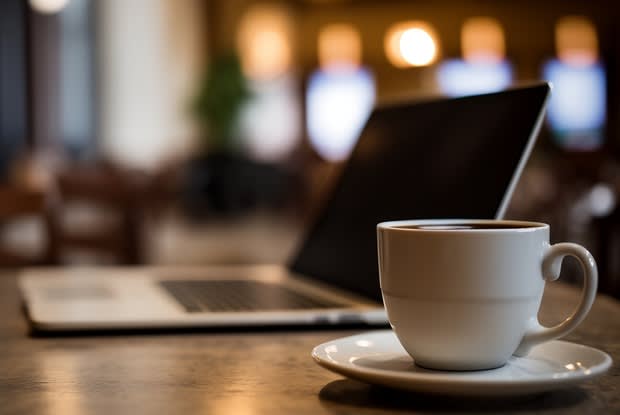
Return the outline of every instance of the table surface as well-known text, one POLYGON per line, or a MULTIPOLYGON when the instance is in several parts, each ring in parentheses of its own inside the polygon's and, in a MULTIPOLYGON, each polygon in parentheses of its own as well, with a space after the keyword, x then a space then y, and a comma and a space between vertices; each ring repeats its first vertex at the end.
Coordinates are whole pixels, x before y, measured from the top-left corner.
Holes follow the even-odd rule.
MULTIPOLYGON (((474 400, 428 396, 377 387, 346 379, 316 365, 309 355, 313 347, 328 340, 361 332, 366 329, 299 329, 251 331, 212 331, 199 333, 100 335, 60 337, 32 337, 24 317, 14 275, 9 272, 0 275, 0 414, 105 414, 144 413, 183 414, 205 413, 214 414, 304 414, 471 413, 598 414, 620 413, 620 371, 616 362, 606 375, 576 387, 520 399, 474 400)), ((608 297, 599 296, 584 323, 565 339, 595 347, 608 352, 617 363, 620 359, 620 303, 608 297)), ((579 290, 561 283, 547 284, 540 317, 547 323, 561 320, 578 301, 579 290)))

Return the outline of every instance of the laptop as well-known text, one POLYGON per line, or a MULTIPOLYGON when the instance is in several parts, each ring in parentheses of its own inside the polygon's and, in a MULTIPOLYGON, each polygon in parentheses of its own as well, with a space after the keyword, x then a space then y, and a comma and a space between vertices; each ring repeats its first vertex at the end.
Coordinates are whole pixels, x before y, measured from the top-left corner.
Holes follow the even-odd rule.
POLYGON ((354 324, 387 325, 379 287, 376 242, 376 223, 389 220, 433 218, 502 218, 514 188, 536 140, 550 92, 549 83, 537 83, 492 93, 454 98, 437 98, 395 102, 377 106, 370 115, 351 155, 295 254, 287 265, 265 265, 170 267, 31 268, 23 270, 18 279, 27 314, 33 329, 43 331, 194 328, 209 327, 354 324))

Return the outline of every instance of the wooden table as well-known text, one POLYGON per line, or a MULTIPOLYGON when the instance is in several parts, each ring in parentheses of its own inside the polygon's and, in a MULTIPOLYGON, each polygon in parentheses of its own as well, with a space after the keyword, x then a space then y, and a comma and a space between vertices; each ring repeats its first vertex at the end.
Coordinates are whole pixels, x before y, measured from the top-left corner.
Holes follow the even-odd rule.
MULTIPOLYGON (((181 414, 307 414, 468 413, 605 414, 620 413, 620 373, 617 362, 606 375, 577 387, 528 398, 493 400, 467 400, 426 396, 380 388, 345 379, 318 366, 311 360, 310 351, 314 346, 328 340, 359 332, 364 329, 302 330, 277 330, 244 332, 224 331, 177 334, 140 334, 107 336, 31 337, 21 307, 14 276, 9 272, 0 275, 0 414, 138 414, 142 413, 181 414)), ((590 345, 608 352, 616 362, 620 361, 620 303, 605 296, 599 296, 588 318, 568 339, 590 345)), ((578 290, 560 283, 548 284, 542 312, 545 320, 559 320, 577 300, 578 290)))

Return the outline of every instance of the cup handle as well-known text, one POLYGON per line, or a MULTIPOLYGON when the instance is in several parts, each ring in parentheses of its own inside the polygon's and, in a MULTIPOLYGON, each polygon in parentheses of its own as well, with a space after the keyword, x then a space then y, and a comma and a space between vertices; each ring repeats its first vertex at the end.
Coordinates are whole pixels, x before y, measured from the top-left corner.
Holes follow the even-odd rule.
POLYGON ((598 274, 595 260, 588 250, 576 243, 560 243, 551 245, 543 257, 542 266, 543 280, 554 281, 559 278, 563 258, 567 255, 575 257, 579 262, 584 274, 582 292, 579 304, 571 315, 558 325, 551 327, 544 327, 538 321, 537 317, 533 318, 525 334, 514 355, 521 357, 527 355, 532 347, 543 342, 558 338, 567 334, 577 327, 585 317, 589 311, 595 298, 597 290, 598 274))

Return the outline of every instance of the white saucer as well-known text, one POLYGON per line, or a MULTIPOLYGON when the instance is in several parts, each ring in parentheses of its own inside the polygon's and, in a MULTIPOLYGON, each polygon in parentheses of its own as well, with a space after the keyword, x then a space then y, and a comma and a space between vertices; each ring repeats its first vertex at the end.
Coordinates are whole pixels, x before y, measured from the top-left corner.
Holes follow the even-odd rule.
POLYGON ((367 383, 420 392, 453 395, 489 396, 522 395, 537 393, 574 385, 601 375, 611 366, 612 358, 602 351, 590 347, 562 341, 551 341, 535 347, 526 358, 512 357, 505 366, 492 370, 461 372, 454 372, 430 370, 416 366, 413 360, 402 347, 392 330, 381 330, 339 339, 322 344, 314 348, 312 356, 318 364, 332 371, 367 383))

